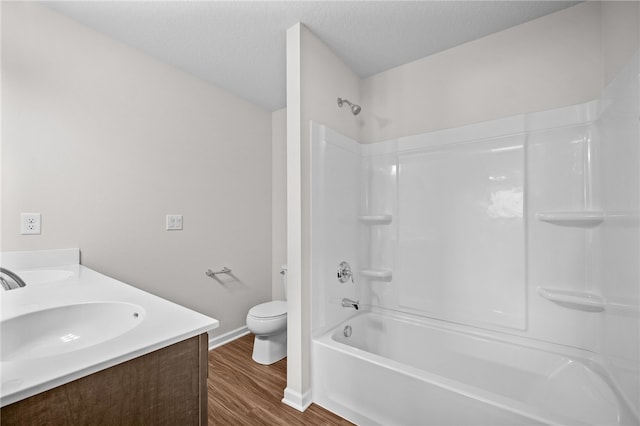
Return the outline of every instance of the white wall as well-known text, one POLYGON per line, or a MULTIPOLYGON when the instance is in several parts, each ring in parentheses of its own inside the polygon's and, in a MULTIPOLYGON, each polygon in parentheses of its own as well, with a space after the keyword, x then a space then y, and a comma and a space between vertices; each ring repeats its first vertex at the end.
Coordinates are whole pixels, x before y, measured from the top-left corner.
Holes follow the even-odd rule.
POLYGON ((363 80, 361 85, 363 126, 360 136, 360 142, 371 142, 459 126, 524 113, 544 110, 581 103, 597 98, 602 87, 602 74, 600 40, 600 3, 586 2, 563 10, 378 74, 363 80))
POLYGON ((601 12, 601 21, 603 69, 604 77, 603 85, 606 86, 618 75, 623 67, 628 65, 629 60, 640 47, 640 2, 634 1, 606 1, 600 2, 601 12))
POLYGON ((247 309, 271 298, 271 113, 174 68, 148 57, 33 2, 2 2, 2 250, 22 250, 81 247, 82 264, 221 320, 218 334, 244 326, 247 309), (19 212, 38 212, 42 213, 42 235, 19 236, 19 212), (184 214, 184 231, 165 231, 165 214, 184 214), (225 265, 233 269, 233 277, 221 277, 222 283, 205 276, 205 270, 225 265))
POLYGON ((639 46, 639 15, 640 3, 625 1, 591 1, 580 4, 517 26, 363 79, 361 83, 361 129, 359 137, 360 142, 372 142, 480 122, 518 114, 545 110, 583 103, 598 97, 602 89, 626 63, 639 46))
POLYGON ((286 201, 286 141, 286 108, 272 112, 272 186, 271 190, 272 214, 272 296, 273 300, 284 300, 285 297, 282 277, 280 273, 282 265, 286 263, 287 254, 286 251, 286 235, 287 219, 286 210, 287 206, 286 201))

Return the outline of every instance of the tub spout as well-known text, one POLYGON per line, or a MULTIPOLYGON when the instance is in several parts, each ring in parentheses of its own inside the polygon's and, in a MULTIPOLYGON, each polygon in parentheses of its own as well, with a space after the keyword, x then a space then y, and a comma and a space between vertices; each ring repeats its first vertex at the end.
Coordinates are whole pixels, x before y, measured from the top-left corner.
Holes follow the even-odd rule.
POLYGON ((342 307, 353 308, 356 310, 360 309, 359 308, 359 301, 355 301, 351 299, 345 298, 343 298, 342 301, 342 307))

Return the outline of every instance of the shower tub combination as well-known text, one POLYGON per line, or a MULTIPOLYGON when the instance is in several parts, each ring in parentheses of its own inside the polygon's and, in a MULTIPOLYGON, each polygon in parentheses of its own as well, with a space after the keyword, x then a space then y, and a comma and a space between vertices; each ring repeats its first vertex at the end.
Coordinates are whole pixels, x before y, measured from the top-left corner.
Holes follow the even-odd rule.
POLYGON ((313 402, 361 425, 636 425, 640 423, 640 354, 636 264, 618 261, 639 257, 637 196, 638 118, 638 54, 597 100, 583 104, 370 144, 361 144, 317 123, 312 123, 312 318, 311 365, 313 402), (354 279, 339 283, 334 272, 342 260, 350 263, 354 279), (359 300, 360 311, 341 306, 343 298, 359 300))
POLYGON ((450 324, 404 315, 368 311, 359 313, 312 342, 312 355, 314 360, 313 391, 316 403, 358 424, 429 425, 503 425, 507 426, 541 424, 558 425, 630 425, 638 422, 596 361, 587 352, 578 350, 562 353, 554 345, 532 344, 523 339, 505 340, 488 333, 472 333, 450 324))

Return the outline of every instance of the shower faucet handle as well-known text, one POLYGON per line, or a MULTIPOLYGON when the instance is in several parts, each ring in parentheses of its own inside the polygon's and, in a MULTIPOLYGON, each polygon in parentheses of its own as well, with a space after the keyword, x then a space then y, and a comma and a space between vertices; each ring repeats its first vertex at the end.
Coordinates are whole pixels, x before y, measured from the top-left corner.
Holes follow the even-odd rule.
POLYGON ((338 266, 337 273, 337 277, 339 281, 339 282, 344 283, 350 280, 353 284, 353 277, 350 265, 345 261, 342 261, 338 266))

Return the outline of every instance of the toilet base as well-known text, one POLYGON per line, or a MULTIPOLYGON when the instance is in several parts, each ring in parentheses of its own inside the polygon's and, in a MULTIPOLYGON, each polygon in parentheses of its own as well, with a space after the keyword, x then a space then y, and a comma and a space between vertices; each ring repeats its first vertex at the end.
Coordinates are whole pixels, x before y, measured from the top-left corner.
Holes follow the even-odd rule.
POLYGON ((281 333, 269 336, 255 336, 252 356, 253 360, 260 364, 267 365, 272 364, 286 357, 287 351, 287 337, 286 330, 281 333))

